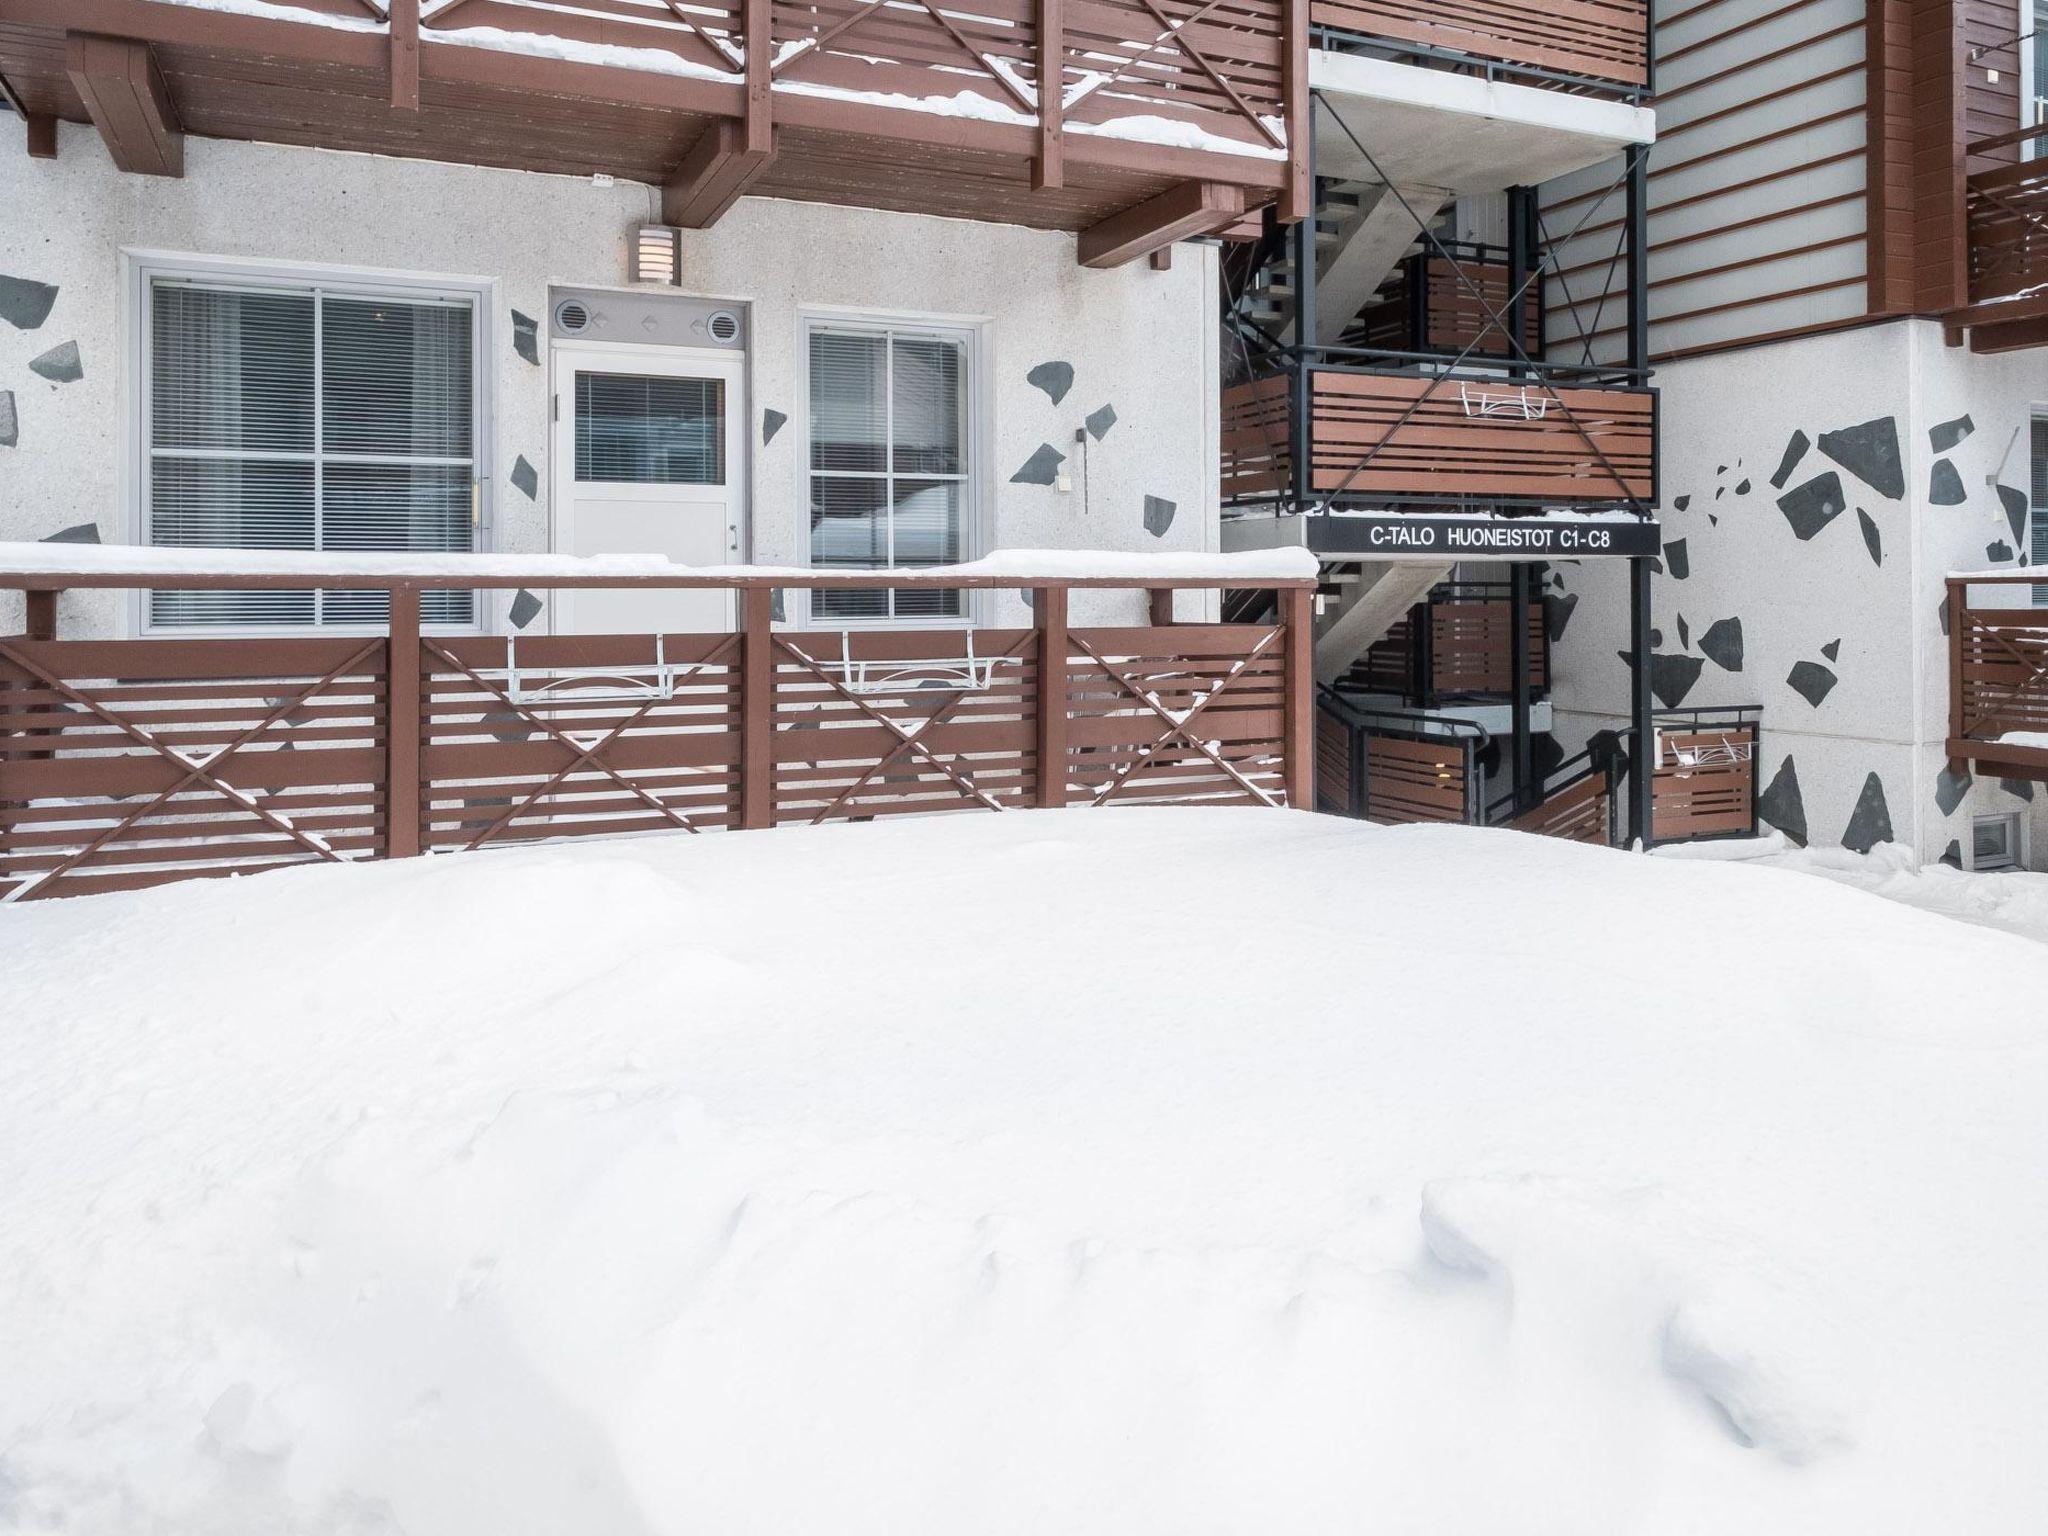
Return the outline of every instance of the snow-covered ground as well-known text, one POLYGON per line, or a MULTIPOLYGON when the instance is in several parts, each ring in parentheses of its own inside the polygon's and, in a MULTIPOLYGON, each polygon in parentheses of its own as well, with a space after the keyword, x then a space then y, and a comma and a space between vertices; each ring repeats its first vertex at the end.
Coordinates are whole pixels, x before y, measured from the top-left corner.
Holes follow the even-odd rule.
MULTIPOLYGON (((1844 848, 1806 848, 1793 845, 1782 833, 1774 831, 1755 839, 1715 840, 1663 846, 1655 851, 1662 857, 1740 862, 1816 875, 1898 902, 2048 942, 2048 874, 2024 871, 1968 872, 1940 863, 1922 863, 1909 847, 1892 843, 1880 844, 1864 855, 1844 848)), ((2048 1019, 2048 1001, 2043 1001, 2044 1019, 2048 1019)))
POLYGON ((0 908, 0 1530, 661 1536, 1428 1532, 1435 1536, 2034 1533, 2048 1520, 2048 949, 1795 873, 1722 862, 1639 857, 1493 830, 1370 827, 1295 813, 1188 809, 1008 814, 462 855, 0 908))

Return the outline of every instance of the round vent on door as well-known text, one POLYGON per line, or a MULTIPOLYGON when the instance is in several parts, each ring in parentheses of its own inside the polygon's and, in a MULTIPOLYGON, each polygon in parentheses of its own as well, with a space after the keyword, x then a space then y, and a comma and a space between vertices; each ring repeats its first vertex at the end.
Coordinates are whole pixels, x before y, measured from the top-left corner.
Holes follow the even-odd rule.
POLYGON ((709 316, 706 323, 708 332, 712 339, 721 344, 730 344, 738 339, 740 332, 740 323, 737 316, 727 311, 716 311, 709 316))
POLYGON ((556 326, 565 333, 577 334, 587 329, 591 321, 590 312, 585 304, 573 299, 564 301, 557 306, 555 313, 556 326))

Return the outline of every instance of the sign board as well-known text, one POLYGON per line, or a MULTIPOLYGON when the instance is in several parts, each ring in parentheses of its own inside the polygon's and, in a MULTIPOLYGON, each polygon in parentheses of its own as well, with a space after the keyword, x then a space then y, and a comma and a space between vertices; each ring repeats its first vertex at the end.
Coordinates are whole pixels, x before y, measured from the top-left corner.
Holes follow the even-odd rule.
POLYGON ((1660 526, 1653 520, 1596 520, 1580 517, 1506 519, 1417 514, 1312 515, 1305 530, 1307 547, 1321 555, 1371 557, 1434 557, 1448 559, 1569 559, 1657 555, 1661 550, 1660 526))

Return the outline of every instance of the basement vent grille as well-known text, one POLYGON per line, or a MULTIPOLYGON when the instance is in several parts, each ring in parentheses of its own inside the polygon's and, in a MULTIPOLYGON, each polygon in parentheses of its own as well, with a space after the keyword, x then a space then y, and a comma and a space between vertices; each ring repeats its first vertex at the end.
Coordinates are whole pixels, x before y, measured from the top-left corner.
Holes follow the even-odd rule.
POLYGON ((707 324, 708 333, 715 342, 728 345, 738 339, 740 332, 740 323, 736 315, 728 311, 717 311, 708 317, 707 324))
POLYGON ((580 302, 573 300, 566 300, 557 307, 555 319, 560 330, 568 334, 579 334, 589 327, 591 316, 588 308, 580 302))

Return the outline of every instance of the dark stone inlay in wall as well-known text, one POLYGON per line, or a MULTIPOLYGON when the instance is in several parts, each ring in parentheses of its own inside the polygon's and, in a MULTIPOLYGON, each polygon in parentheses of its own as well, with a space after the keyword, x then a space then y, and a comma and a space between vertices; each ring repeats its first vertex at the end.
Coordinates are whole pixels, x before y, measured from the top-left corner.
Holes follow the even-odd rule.
POLYGON ((0 274, 0 318, 20 330, 33 330, 39 328, 49 316, 59 292, 58 287, 26 279, 0 274))
POLYGON ((1689 574, 1689 552, 1687 539, 1681 538, 1669 542, 1664 545, 1664 558, 1670 575, 1677 580, 1685 580, 1689 574))
POLYGON ((1691 643, 1689 627, 1683 615, 1679 613, 1676 617, 1676 624, 1682 648, 1690 648, 1691 643))
POLYGON ((1968 497, 1960 476, 1953 463, 1946 459, 1938 459, 1931 469, 1928 499, 1933 506, 1953 506, 1963 504, 1968 497))
POLYGON ((1946 454, 1974 431, 1974 423, 1969 414, 1937 424, 1929 429, 1929 438, 1932 451, 1946 454))
POLYGON ((33 373, 57 383, 73 382, 85 377, 78 342, 72 340, 60 344, 31 359, 29 366, 33 373))
POLYGON ((1673 503, 1674 510, 1683 511, 1688 509, 1692 499, 1690 493, 1677 496, 1673 503))
POLYGON ((1718 526, 1718 516, 1709 512, 1708 519, 1710 526, 1718 526))
POLYGON ((1787 684, 1813 707, 1818 708, 1838 682, 1838 677, 1831 669, 1823 665, 1802 659, 1794 664, 1787 677, 1787 684))
POLYGON ((1784 833, 1795 843, 1804 846, 1809 838, 1802 794, 1793 757, 1788 753, 1768 786, 1756 797, 1755 810, 1760 820, 1784 833))
POLYGON ((2014 543, 2022 546, 2026 543, 2025 531, 2028 523, 2029 505, 2027 493, 2020 489, 1999 484, 1996 491, 2006 514, 2014 543))
POLYGON ((1012 475, 1010 482, 1050 486, 1055 483, 1065 455, 1051 444, 1041 443, 1019 470, 1012 475))
POLYGON ((1867 777, 1842 838, 1842 845, 1858 853, 1868 853, 1876 844, 1893 841, 1894 834, 1882 782, 1878 774, 1873 771, 1867 777))
POLYGON ((1739 616, 1718 620, 1701 633, 1699 648, 1704 655, 1726 671, 1739 673, 1743 670, 1744 648, 1742 623, 1739 616))
POLYGON ((2002 564, 2012 560, 2014 556, 2014 548, 2000 539, 1986 546, 1986 557, 1992 564, 2002 564))
POLYGON ((1821 433, 1817 441, 1821 452, 1886 497, 1896 499, 1905 495, 1905 483, 1895 418, 1886 416, 1836 431, 1821 433))
POLYGON ((1938 602, 1937 608, 1940 631, 1945 638, 1949 636, 1950 630, 1950 615, 1948 598, 1945 594, 1938 602))
POLYGON ((1546 780, 1564 763, 1566 755, 1562 744, 1551 731, 1537 731, 1531 735, 1532 761, 1536 777, 1540 781, 1546 780))
POLYGON ((1945 767, 1937 776, 1935 788, 1935 798, 1938 809, 1945 816, 1953 814, 1965 798, 1973 782, 1971 773, 1966 769, 1959 773, 1945 767))
POLYGON ((770 408, 764 408, 762 416, 762 440, 763 446, 770 444, 787 421, 786 413, 770 408))
POLYGON ((1881 567, 1883 563, 1882 539, 1878 526, 1868 513, 1859 507, 1857 513, 1860 527, 1867 550, 1874 564, 1881 567))
POLYGON ((1663 642, 1663 633, 1661 629, 1653 627, 1650 632, 1652 647, 1661 646, 1663 642))
POLYGON ((0 447, 11 447, 17 445, 19 438, 19 424, 13 391, 0 391, 0 447))
POLYGON ((68 527, 45 537, 39 542, 96 545, 102 543, 99 528, 95 522, 68 527))
POLYGON ((508 612, 509 621, 515 629, 523 629, 542 612, 542 600, 532 591, 522 588, 517 590, 508 612))
POLYGON ((1735 493, 1739 496, 1748 495, 1752 489, 1751 479, 1745 478, 1735 486, 1735 493))
POLYGON ((1769 480, 1774 489, 1782 490, 1811 445, 1811 440, 1803 431, 1795 430, 1784 450, 1777 469, 1769 480))
POLYGON ((1829 523, 1848 508, 1839 476, 1834 471, 1826 471, 1781 496, 1776 503, 1801 541, 1811 539, 1829 523))
POLYGON ((1112 405, 1107 403, 1085 418, 1085 428, 1096 441, 1101 441, 1118 419, 1112 405))
POLYGON ((1579 600, 1578 594, 1568 593, 1545 594, 1543 601, 1546 633, 1550 642, 1554 644, 1562 639, 1579 600))
POLYGON ((2034 786, 2032 781, 2006 778, 2002 778, 1999 783, 2005 791, 2024 801, 2031 802, 2034 798, 2034 786))
POLYGON ((1651 659, 1651 687, 1654 694, 1666 709, 1679 707, 1696 682, 1704 666, 1703 658, 1673 653, 1653 653, 1651 659))
POLYGON ((1830 662, 1838 660, 1842 639, 1838 638, 1820 647, 1822 653, 1830 662))
POLYGON ((517 457, 510 475, 511 483, 530 499, 537 497, 538 479, 536 468, 522 455, 517 457))
POLYGON ((1960 841, 1952 839, 1938 861, 1957 869, 1961 869, 1960 841))
POLYGON ((1027 374, 1027 383, 1043 391, 1055 406, 1061 402, 1072 386, 1075 371, 1069 362, 1056 360, 1042 363, 1032 368, 1027 374))
POLYGON ((513 342, 516 354, 530 364, 539 365, 537 341, 537 320, 515 309, 511 313, 513 332, 513 342))
POLYGON ((1613 728, 1594 731, 1588 738, 1586 748, 1590 763, 1594 768, 1607 772, 1611 784, 1625 773, 1629 759, 1625 737, 1613 728))
POLYGON ((1143 524, 1147 532, 1156 537, 1163 537, 1172 526, 1177 510, 1177 503, 1170 499, 1146 494, 1143 503, 1143 524))

